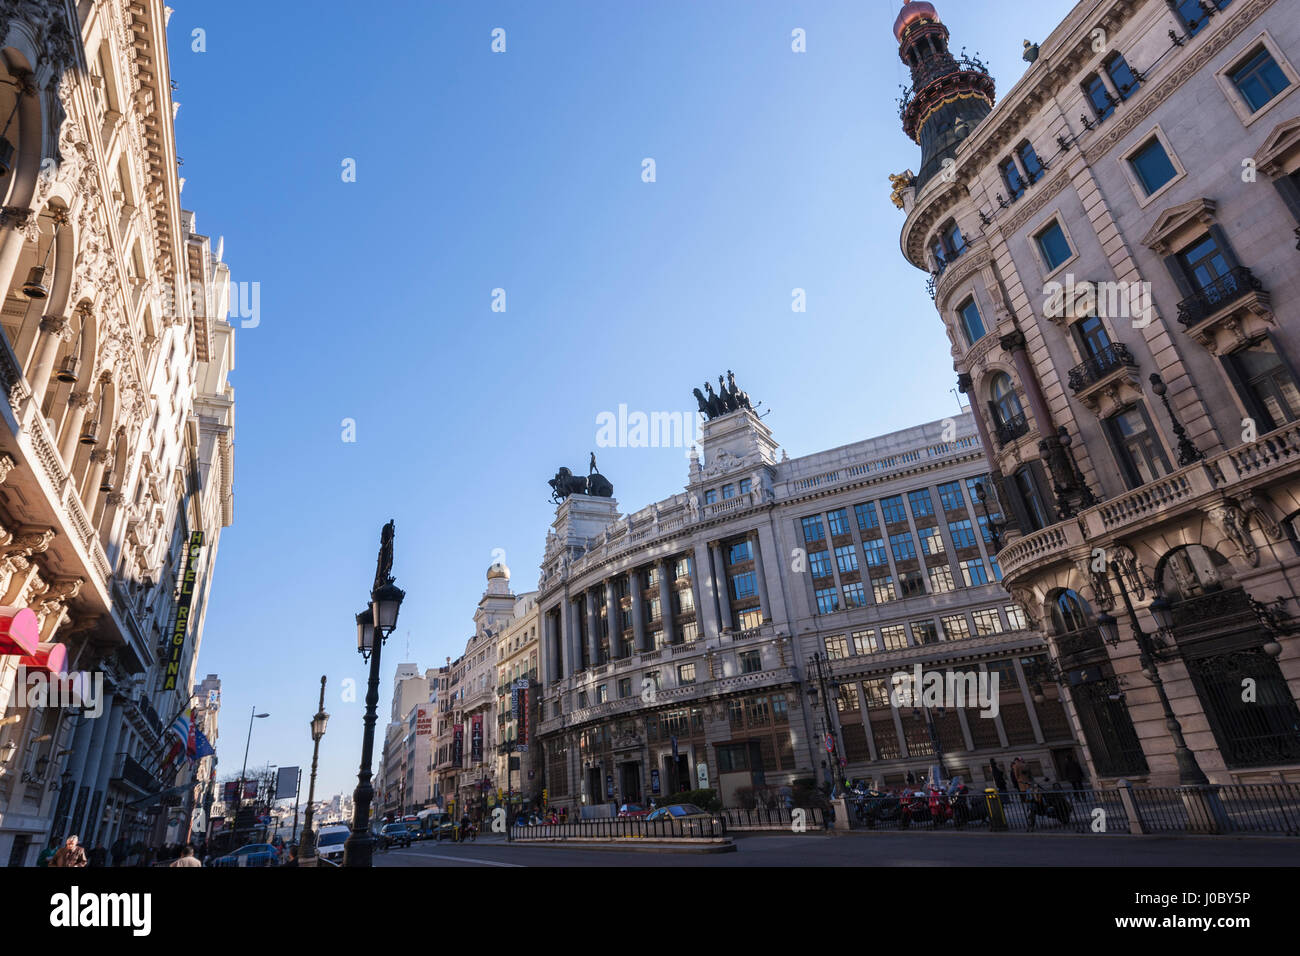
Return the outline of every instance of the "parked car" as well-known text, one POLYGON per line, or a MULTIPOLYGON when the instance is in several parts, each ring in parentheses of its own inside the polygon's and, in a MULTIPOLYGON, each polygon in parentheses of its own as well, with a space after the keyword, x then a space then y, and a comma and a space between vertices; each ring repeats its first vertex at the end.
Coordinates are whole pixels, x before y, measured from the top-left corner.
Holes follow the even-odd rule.
POLYGON ((413 839, 413 835, 404 822, 384 824, 379 833, 379 837, 386 849, 395 846, 409 847, 413 839))
POLYGON ((350 828, 345 825, 323 826, 316 837, 316 854, 320 862, 329 865, 341 865, 344 857, 344 845, 350 834, 350 828))
POLYGON ((718 834, 725 833, 726 828, 725 821, 721 815, 708 812, 693 804, 685 803, 660 807, 650 812, 644 819, 649 822, 670 821, 678 821, 682 832, 689 834, 709 835, 708 824, 713 824, 718 834))
POLYGON ((213 861, 212 866, 229 867, 262 867, 278 865, 278 853, 277 848, 270 844, 262 843, 245 845, 228 854, 213 861))
POLYGON ((617 812, 617 817, 621 819, 634 819, 648 816, 651 812, 650 808, 634 803, 620 805, 617 812))

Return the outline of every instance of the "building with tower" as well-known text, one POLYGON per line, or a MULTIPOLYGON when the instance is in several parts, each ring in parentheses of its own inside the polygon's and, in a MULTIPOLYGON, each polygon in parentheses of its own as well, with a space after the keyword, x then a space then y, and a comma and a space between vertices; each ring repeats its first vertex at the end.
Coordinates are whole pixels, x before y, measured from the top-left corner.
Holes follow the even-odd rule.
POLYGON ((895 40, 916 81, 903 106, 903 130, 921 144, 921 174, 894 176, 894 201, 906 213, 900 243, 907 260, 926 273, 1006 516, 999 561, 1008 590, 1052 652, 1051 668, 1096 783, 1204 784, 1300 781, 1300 642, 1294 637, 1300 581, 1300 380, 1300 271, 1296 267, 1300 196, 1300 23, 1292 4, 1263 0, 1082 0, 1039 46, 1026 43, 1026 70, 996 101, 977 64, 958 63, 945 53, 948 35, 934 4, 907 2, 894 25, 895 40))

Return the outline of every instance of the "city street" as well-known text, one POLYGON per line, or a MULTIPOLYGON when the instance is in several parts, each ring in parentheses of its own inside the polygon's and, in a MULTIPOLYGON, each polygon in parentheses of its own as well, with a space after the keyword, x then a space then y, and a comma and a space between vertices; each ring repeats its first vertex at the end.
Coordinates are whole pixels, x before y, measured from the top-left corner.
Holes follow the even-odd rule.
POLYGON ((737 836, 737 851, 711 854, 508 844, 501 838, 483 838, 473 844, 425 843, 374 855, 375 867, 416 866, 522 867, 532 866, 744 867, 749 866, 1079 866, 1295 866, 1298 845, 1294 839, 1089 836, 995 835, 976 833, 876 833, 834 836, 769 834, 737 836))

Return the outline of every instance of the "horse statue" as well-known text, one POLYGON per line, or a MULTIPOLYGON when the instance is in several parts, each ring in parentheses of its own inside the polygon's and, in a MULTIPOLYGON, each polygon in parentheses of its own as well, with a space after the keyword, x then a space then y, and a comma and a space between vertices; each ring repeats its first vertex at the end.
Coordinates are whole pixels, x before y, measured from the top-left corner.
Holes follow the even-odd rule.
POLYGON ((735 382, 734 373, 730 370, 727 371, 727 381, 730 393, 736 401, 737 407, 752 411, 752 407, 747 392, 739 390, 735 382))
POLYGON ((574 475, 568 467, 561 467, 554 478, 547 481, 552 489, 551 499, 553 503, 558 504, 573 494, 584 494, 594 497, 613 497, 613 484, 603 475, 595 471, 589 476, 574 475))

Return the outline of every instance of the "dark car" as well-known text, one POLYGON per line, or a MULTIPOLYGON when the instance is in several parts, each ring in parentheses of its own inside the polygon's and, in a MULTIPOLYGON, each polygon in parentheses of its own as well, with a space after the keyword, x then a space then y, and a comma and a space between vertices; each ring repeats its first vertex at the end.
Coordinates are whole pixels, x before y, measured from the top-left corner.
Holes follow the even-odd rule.
POLYGON ((405 823, 390 823, 383 826, 379 833, 379 837, 386 849, 395 846, 409 847, 412 842, 412 834, 405 823))
POLYGON ((224 867, 256 867, 275 866, 278 861, 278 853, 276 848, 270 844, 251 844, 239 848, 227 855, 220 857, 210 865, 224 867))
POLYGON ((725 821, 720 814, 710 813, 693 804, 685 803, 661 807, 650 812, 644 819, 651 823, 672 821, 681 833, 688 835, 711 836, 724 834, 726 829, 725 821))

